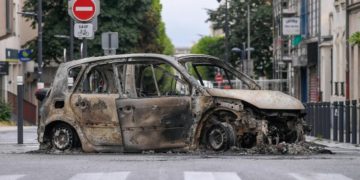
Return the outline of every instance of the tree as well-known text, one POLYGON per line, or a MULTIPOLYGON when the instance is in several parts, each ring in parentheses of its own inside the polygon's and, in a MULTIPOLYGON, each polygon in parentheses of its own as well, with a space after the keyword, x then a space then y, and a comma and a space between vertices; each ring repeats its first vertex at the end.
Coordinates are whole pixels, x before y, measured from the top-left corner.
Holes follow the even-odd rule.
POLYGON ((205 54, 215 56, 221 58, 223 58, 224 47, 223 46, 224 41, 224 37, 220 37, 204 36, 195 44, 191 47, 191 53, 198 54, 205 54))
MULTIPOLYGON (((238 0, 229 0, 230 4, 229 11, 229 24, 230 34, 229 41, 230 47, 237 47, 243 50, 242 43, 247 42, 247 5, 246 3, 250 3, 251 13, 250 25, 251 27, 251 46, 256 49, 252 53, 252 58, 254 59, 255 73, 257 76, 261 76, 265 75, 270 78, 272 74, 272 66, 271 62, 272 52, 271 48, 273 40, 272 39, 272 31, 271 29, 273 20, 272 17, 272 7, 271 3, 267 0, 246 0, 245 3, 242 3, 238 0)), ((224 29, 225 21, 225 6, 221 5, 217 10, 208 10, 209 17, 208 21, 213 22, 215 29, 224 29)), ((234 65, 238 56, 233 53, 230 60, 234 65)))
MULTIPOLYGON (((166 35, 164 26, 160 15, 161 5, 159 0, 152 1, 148 0, 133 0, 129 1, 107 0, 101 0, 101 12, 98 18, 98 29, 93 40, 88 40, 88 56, 101 56, 103 53, 101 46, 101 33, 110 31, 119 33, 119 48, 116 53, 130 53, 139 52, 166 53, 170 54, 174 51, 170 40, 166 35)), ((70 35, 70 30, 69 26, 70 17, 68 16, 67 7, 68 0, 52 0, 48 1, 43 1, 43 11, 44 15, 43 20, 43 44, 44 62, 46 66, 53 61, 57 63, 62 63, 63 48, 69 48, 69 41, 66 39, 60 39, 53 37, 56 35, 70 35)), ((29 0, 25 2, 23 11, 36 11, 37 4, 37 0, 29 0)), ((80 58, 80 40, 75 39, 74 45, 75 49, 75 58, 80 58)), ((25 46, 34 50, 36 55, 36 39, 28 42, 25 46)), ((30 17, 27 19, 31 21, 34 29, 36 25, 36 19, 30 17)))
MULTIPOLYGON (((204 36, 195 44, 191 47, 191 53, 196 54, 204 54, 222 58, 224 57, 224 45, 223 47, 224 41, 224 37, 220 37, 204 36)), ((205 75, 204 79, 210 79, 210 77, 214 75, 214 72, 209 72, 209 68, 203 67, 198 67, 198 71, 204 76, 205 75)), ((189 73, 195 77, 196 77, 196 73, 192 67, 190 67, 189 73)))

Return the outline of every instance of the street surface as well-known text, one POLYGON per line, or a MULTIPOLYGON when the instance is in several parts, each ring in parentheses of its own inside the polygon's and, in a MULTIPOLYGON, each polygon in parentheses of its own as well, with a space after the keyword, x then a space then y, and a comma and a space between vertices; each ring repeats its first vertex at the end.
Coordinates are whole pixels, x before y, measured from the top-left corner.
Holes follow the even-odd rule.
POLYGON ((33 127, 29 128, 25 128, 24 145, 16 145, 16 128, 0 129, 0 180, 34 179, 59 180, 78 180, 82 179, 91 180, 104 179, 115 180, 165 180, 169 179, 174 180, 251 180, 255 179, 294 180, 356 180, 360 179, 360 152, 358 149, 340 148, 331 148, 336 154, 332 155, 288 156, 253 155, 241 156, 210 155, 168 154, 93 154, 74 153, 70 154, 51 154, 29 153, 29 151, 37 149, 36 138, 36 128, 33 127))

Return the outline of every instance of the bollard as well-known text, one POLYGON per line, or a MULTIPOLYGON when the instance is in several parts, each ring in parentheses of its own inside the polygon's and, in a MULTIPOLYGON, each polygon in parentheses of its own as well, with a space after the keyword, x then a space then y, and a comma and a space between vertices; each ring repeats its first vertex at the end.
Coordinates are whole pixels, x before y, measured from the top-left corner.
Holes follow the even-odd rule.
POLYGON ((313 132, 313 136, 316 136, 317 128, 316 130, 317 126, 316 127, 317 123, 317 108, 316 103, 311 104, 313 105, 313 120, 312 125, 313 123, 313 130, 314 128, 313 132))
POLYGON ((338 121, 339 113, 338 104, 339 104, 338 102, 334 102, 334 111, 333 115, 334 113, 333 122, 333 139, 334 141, 338 141, 338 121))
POLYGON ((357 144, 357 102, 358 101, 354 100, 352 102, 352 144, 357 144))
POLYGON ((17 128, 18 132, 17 136, 18 144, 23 144, 23 76, 17 76, 17 116, 18 114, 17 121, 17 128))
POLYGON ((324 111, 325 113, 324 109, 325 111, 324 103, 319 103, 320 107, 320 128, 319 126, 321 137, 325 138, 325 115, 324 111))
POLYGON ((316 136, 321 136, 321 105, 320 103, 316 103, 317 109, 317 119, 316 117, 317 123, 317 127, 316 136))
POLYGON ((326 132, 325 134, 327 139, 330 139, 331 137, 330 133, 331 125, 331 104, 332 103, 328 102, 324 104, 326 104, 326 109, 325 113, 326 117, 326 121, 325 132, 326 132))
POLYGON ((312 137, 313 136, 314 136, 315 127, 314 124, 314 107, 312 103, 309 103, 310 112, 309 117, 310 115, 310 122, 309 126, 310 125, 312 129, 310 133, 312 137))
POLYGON ((346 143, 350 143, 350 101, 346 101, 345 104, 345 111, 346 109, 345 118, 345 127, 346 131, 345 133, 346 137, 345 137, 346 139, 346 143))
POLYGON ((344 102, 340 102, 339 105, 339 142, 344 142, 344 102))

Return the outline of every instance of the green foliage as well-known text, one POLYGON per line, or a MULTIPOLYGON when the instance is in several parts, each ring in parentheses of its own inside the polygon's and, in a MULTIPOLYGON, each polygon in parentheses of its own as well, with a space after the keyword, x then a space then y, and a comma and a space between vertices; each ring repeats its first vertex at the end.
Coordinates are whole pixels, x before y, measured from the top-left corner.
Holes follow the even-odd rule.
MULTIPOLYGON (((220 37, 204 36, 195 44, 191 47, 191 53, 196 54, 204 54, 222 58, 224 57, 224 37, 220 37)), ((198 67, 198 70, 201 75, 202 73, 204 79, 209 79, 213 72, 211 71, 207 68, 202 67, 198 67)), ((190 67, 189 72, 189 73, 195 77, 197 77, 196 73, 192 67, 190 67)))
POLYGON ((214 56, 219 57, 223 57, 224 48, 223 46, 224 42, 224 38, 222 37, 218 37, 204 36, 194 45, 191 48, 191 53, 198 54, 205 54, 214 56))
MULTIPOLYGON (((88 56, 99 56, 103 55, 103 51, 101 47, 101 33, 110 31, 119 33, 119 48, 117 51, 118 54, 139 52, 166 53, 171 54, 173 51, 173 47, 165 32, 165 27, 161 19, 161 5, 159 0, 132 0, 128 1, 108 0, 101 0, 101 11, 98 17, 98 29, 93 40, 88 40, 88 56)), ((67 10, 67 0, 61 0, 55 1, 51 0, 49 1, 43 1, 43 11, 44 15, 43 22, 43 46, 44 62, 47 66, 52 60, 58 63, 62 63, 63 49, 69 47, 69 40, 56 38, 53 35, 70 35, 70 30, 69 26, 70 22, 70 17, 67 10)), ((37 4, 37 0, 26 0, 23 11, 36 11, 37 4)), ((81 40, 75 39, 74 49, 75 59, 80 58, 80 46, 81 40)), ((36 39, 28 42, 25 46, 34 50, 33 56, 37 54, 36 49, 36 39)), ((36 26, 36 20, 32 17, 27 17, 32 23, 34 29, 36 26)))
MULTIPOLYGON (((252 52, 252 59, 254 59, 255 73, 259 76, 265 75, 269 77, 271 76, 272 68, 271 62, 272 52, 271 47, 273 39, 272 38, 272 31, 271 29, 273 21, 272 16, 272 5, 266 0, 246 0, 245 3, 241 3, 240 0, 229 0, 230 5, 229 10, 230 37, 229 38, 230 49, 237 47, 243 49, 242 43, 247 43, 247 3, 250 3, 251 13, 250 19, 251 35, 251 46, 255 48, 255 51, 252 52)), ((208 20, 214 23, 214 27, 217 29, 223 29, 225 22, 225 8, 222 4, 218 9, 214 11, 210 10, 208 12, 210 16, 208 20)), ((239 56, 233 53, 230 60, 231 63, 235 64, 239 56)))
POLYGON ((352 44, 356 45, 360 45, 360 32, 355 32, 357 33, 352 34, 349 39, 349 42, 352 44))
POLYGON ((11 108, 9 104, 3 101, 0 101, 0 121, 8 121, 11 117, 11 108))

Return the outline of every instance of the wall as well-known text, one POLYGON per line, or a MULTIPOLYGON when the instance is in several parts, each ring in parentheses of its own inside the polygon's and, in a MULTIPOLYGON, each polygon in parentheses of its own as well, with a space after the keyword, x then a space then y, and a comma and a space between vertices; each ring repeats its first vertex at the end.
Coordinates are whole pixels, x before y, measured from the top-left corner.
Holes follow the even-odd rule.
MULTIPOLYGON (((11 22, 13 31, 10 36, 0 38, 0 61, 4 61, 6 58, 5 52, 7 48, 20 50, 22 45, 24 45, 27 41, 32 39, 36 37, 37 33, 36 29, 32 29, 30 26, 30 22, 26 22, 22 16, 16 12, 21 12, 25 0, 1 0, 0 3, 0 32, 3 32, 3 19, 2 15, 5 12, 1 10, 4 8, 4 2, 7 1, 11 2, 12 9, 10 9, 11 15, 13 17, 11 22)), ((0 76, 1 88, 2 97, 7 101, 7 93, 8 91, 16 95, 17 91, 16 77, 19 75, 24 75, 25 70, 29 69, 33 66, 33 62, 31 63, 23 64, 20 62, 11 62, 9 66, 9 76, 0 76)), ((30 91, 26 91, 24 97, 30 101, 35 104, 36 102, 33 96, 34 85, 35 86, 33 82, 30 82, 24 85, 28 87, 26 87, 30 91)))
MULTIPOLYGON (((360 58, 360 47, 357 45, 350 45, 349 48, 349 59, 350 67, 349 65, 350 77, 350 99, 356 100, 360 100, 360 62, 359 64, 360 58)), ((356 32, 360 31, 360 7, 355 10, 351 11, 349 14, 349 35, 350 35, 356 32)))

